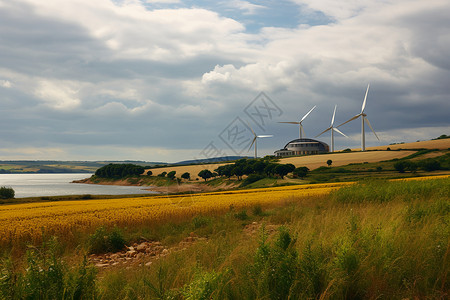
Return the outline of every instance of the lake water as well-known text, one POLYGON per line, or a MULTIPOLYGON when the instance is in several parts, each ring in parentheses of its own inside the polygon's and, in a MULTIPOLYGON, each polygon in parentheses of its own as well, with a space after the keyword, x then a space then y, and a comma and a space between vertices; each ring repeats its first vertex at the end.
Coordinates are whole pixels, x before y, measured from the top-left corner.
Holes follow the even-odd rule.
POLYGON ((90 177, 92 174, 85 174, 0 174, 0 186, 12 187, 15 190, 15 198, 49 196, 74 195, 82 195, 86 194, 97 195, 118 195, 133 194, 156 193, 149 191, 143 190, 142 187, 134 186, 122 186, 100 185, 84 184, 72 183, 73 180, 78 180, 90 177))

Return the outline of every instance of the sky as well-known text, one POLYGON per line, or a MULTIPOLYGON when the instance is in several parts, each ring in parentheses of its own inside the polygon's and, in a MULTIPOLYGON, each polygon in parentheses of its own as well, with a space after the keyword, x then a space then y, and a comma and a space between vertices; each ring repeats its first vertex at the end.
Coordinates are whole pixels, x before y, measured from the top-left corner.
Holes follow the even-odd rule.
MULTIPOLYGON (((366 127, 366 145, 371 146, 431 139, 450 132, 450 24, 448 0, 347 0, 225 1, 161 0, 0 0, 0 160, 136 160, 168 162, 228 155, 253 155, 250 145, 254 134, 275 136, 257 140, 258 156, 271 154, 298 136, 298 126, 279 122, 300 120, 312 107, 317 107, 303 122, 306 137, 313 138, 330 126, 333 109, 337 105, 335 125, 339 125, 360 112, 367 86, 370 82, 365 112, 380 140, 366 127)), ((338 128, 349 137, 335 136, 335 149, 360 147, 361 123, 356 119, 338 128)), ((328 132, 317 138, 330 145, 330 136, 328 132)))

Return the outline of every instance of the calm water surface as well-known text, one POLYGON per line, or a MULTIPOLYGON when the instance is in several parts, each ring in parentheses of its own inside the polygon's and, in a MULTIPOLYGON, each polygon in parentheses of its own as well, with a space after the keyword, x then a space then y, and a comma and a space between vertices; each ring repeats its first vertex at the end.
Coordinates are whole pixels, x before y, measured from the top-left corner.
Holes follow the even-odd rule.
POLYGON ((120 186, 100 185, 82 184, 72 183, 73 180, 78 180, 90 177, 92 174, 85 174, 0 174, 0 186, 12 187, 15 191, 15 198, 47 196, 76 195, 90 194, 95 195, 117 195, 132 194, 155 193, 150 191, 143 190, 142 187, 130 186, 120 186))

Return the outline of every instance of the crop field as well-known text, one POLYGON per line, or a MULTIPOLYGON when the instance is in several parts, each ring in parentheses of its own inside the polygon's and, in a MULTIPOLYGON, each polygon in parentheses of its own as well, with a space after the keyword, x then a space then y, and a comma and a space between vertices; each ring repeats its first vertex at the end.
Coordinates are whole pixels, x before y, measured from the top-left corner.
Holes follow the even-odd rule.
POLYGON ((166 221, 184 220, 196 215, 203 214, 219 213, 229 210, 230 206, 239 209, 250 207, 257 204, 267 206, 286 201, 293 197, 305 197, 328 194, 332 190, 351 183, 335 183, 329 184, 305 185, 235 191, 167 196, 155 196, 135 198, 68 201, 6 205, 0 207, 0 245, 12 245, 20 241, 34 243, 39 242, 43 231, 47 234, 67 237, 78 231, 88 230, 103 225, 116 225, 120 226, 157 224, 166 221))
POLYGON ((341 153, 318 155, 304 156, 300 156, 280 159, 280 163, 290 163, 295 165, 296 167, 305 166, 312 170, 322 166, 327 166, 326 162, 330 159, 332 160, 332 166, 340 166, 347 165, 351 163, 361 163, 366 162, 370 163, 382 161, 403 158, 415 152, 409 151, 375 151, 373 152, 363 152, 341 153))
MULTIPOLYGON (((43 203, 31 203, 0 206, 0 245, 10 245, 40 242, 43 233, 60 236, 68 239, 78 232, 90 231, 99 226, 149 226, 169 221, 171 222, 182 221, 201 214, 218 214, 228 211, 231 207, 237 209, 244 209, 257 205, 268 206, 282 204, 294 198, 306 198, 314 196, 326 195, 339 188, 353 183, 336 183, 288 186, 270 188, 195 194, 187 194, 167 196, 154 196, 135 198, 128 198, 47 202, 43 203)), ((433 176, 432 178, 445 178, 449 176, 433 176)))
POLYGON ((368 180, 357 182, 288 186, 260 189, 138 198, 46 202, 27 204, 9 204, 0 206, 0 249, 4 250, 0 259, 0 299, 64 299, 50 295, 72 293, 84 299, 333 299, 448 299, 450 288, 448 277, 450 266, 449 220, 450 212, 450 175, 388 180, 368 180), (120 252, 106 248, 93 248, 112 238, 131 246, 120 252), (139 246, 150 243, 164 248, 160 254, 144 254, 139 246), (88 252, 93 249, 104 249, 99 252, 88 252), (90 261, 84 258, 88 253, 90 261))
POLYGON ((423 141, 408 143, 403 143, 385 146, 368 147, 367 149, 370 150, 386 150, 388 146, 391 150, 404 149, 437 149, 444 150, 450 148, 450 139, 440 139, 438 140, 423 141))

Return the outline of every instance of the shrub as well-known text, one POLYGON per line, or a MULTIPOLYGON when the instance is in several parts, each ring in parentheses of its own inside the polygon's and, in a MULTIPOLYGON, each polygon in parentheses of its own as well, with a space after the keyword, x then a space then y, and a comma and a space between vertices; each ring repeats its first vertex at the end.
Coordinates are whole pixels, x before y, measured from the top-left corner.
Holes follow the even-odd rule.
POLYGON ((201 228, 206 226, 212 223, 212 219, 209 217, 198 215, 200 216, 197 216, 192 219, 192 223, 195 229, 201 228))
POLYGON ((295 169, 294 169, 293 173, 294 177, 297 177, 302 179, 307 176, 308 171, 309 173, 309 168, 305 167, 299 167, 295 169))
POLYGON ((0 198, 3 199, 11 199, 15 197, 15 192, 13 188, 9 187, 8 187, 2 186, 4 187, 0 187, 0 198))
POLYGON ((252 210, 252 214, 255 216, 263 216, 264 214, 263 210, 262 209, 261 205, 257 205, 253 207, 252 210))
POLYGON ((55 237, 47 241, 40 248, 32 247, 26 254, 26 265, 23 273, 16 271, 11 260, 6 260, 5 263, 0 264, 0 299, 97 299, 96 278, 96 269, 92 267, 88 267, 86 257, 77 268, 70 268, 64 263, 59 254, 59 245, 55 237))
POLYGON ((258 174, 251 174, 242 182, 241 186, 243 187, 258 181, 262 179, 266 178, 266 176, 258 174))
POLYGON ((243 210, 238 213, 234 214, 234 217, 237 219, 241 220, 245 220, 249 219, 249 215, 248 217, 246 210, 243 210))
POLYGON ((181 177, 182 178, 188 180, 190 180, 190 173, 188 172, 186 172, 182 174, 181 177))
POLYGON ((258 290, 256 291, 258 295, 254 298, 263 299, 289 299, 290 292, 294 285, 296 276, 298 269, 298 255, 293 245, 296 241, 291 238, 289 231, 283 226, 279 228, 278 236, 273 246, 267 244, 265 235, 263 231, 259 247, 256 252, 254 266, 253 264, 251 275, 257 283, 258 290))
POLYGON ((154 173, 150 170, 149 171, 148 170, 146 174, 149 176, 150 176, 154 173))
POLYGON ((125 245, 125 241, 123 237, 122 233, 119 228, 115 227, 113 229, 111 232, 108 232, 105 227, 98 227, 94 234, 90 236, 89 243, 89 253, 94 253, 98 254, 100 253, 115 252, 119 251, 123 249, 125 245))
POLYGON ((163 171, 165 172, 163 172, 156 176, 161 177, 165 177, 167 173, 168 172, 163 171))

